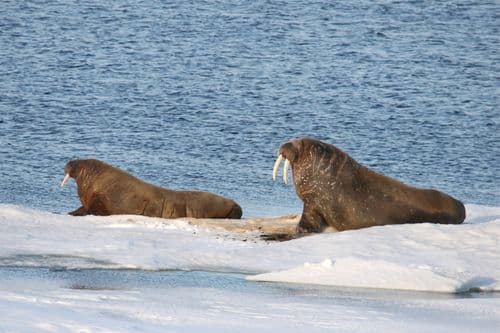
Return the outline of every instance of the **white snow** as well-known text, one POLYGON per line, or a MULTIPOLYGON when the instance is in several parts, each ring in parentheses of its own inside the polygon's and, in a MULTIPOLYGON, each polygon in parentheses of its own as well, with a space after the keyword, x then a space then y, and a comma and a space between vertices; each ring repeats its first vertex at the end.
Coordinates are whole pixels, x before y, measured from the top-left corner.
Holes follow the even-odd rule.
MULTIPOLYGON (((471 290, 500 291, 500 208, 468 205, 467 210, 468 217, 464 225, 447 225, 425 224, 389 226, 378 227, 329 235, 318 235, 314 247, 321 243, 319 252, 324 250, 324 260, 306 261, 302 264, 288 269, 260 274, 248 278, 254 280, 305 283, 342 286, 396 289, 441 292, 461 292, 471 290)), ((302 244, 305 251, 306 246, 302 244)))
POLYGON ((253 234, 241 235, 197 228, 181 220, 168 220, 138 216, 76 217, 55 214, 12 205, 0 204, 0 267, 45 267, 162 270, 196 270, 241 273, 253 281, 292 282, 310 286, 319 285, 355 288, 377 288, 376 296, 392 290, 436 292, 443 296, 408 298, 389 297, 376 300, 370 297, 352 301, 350 296, 343 300, 301 296, 286 296, 218 288, 185 287, 160 289, 140 287, 123 290, 77 290, 63 287, 49 278, 10 280, 0 273, 0 312, 4 318, 0 324, 0 332, 43 332, 202 331, 320 331, 335 328, 347 332, 368 331, 472 331, 477 330, 494 332, 500 325, 500 298, 495 296, 482 298, 454 298, 453 293, 473 290, 500 291, 500 207, 467 205, 467 221, 461 225, 411 224, 378 227, 337 233, 313 235, 286 242, 264 242, 253 234))
POLYGON ((461 225, 413 224, 386 226, 329 234, 318 234, 286 242, 266 242, 254 237, 198 229, 181 220, 168 220, 138 216, 76 217, 55 214, 9 205, 0 205, 0 265, 39 266, 63 265, 72 268, 129 268, 151 270, 175 269, 249 273, 250 280, 291 282, 338 286, 395 289, 440 292, 460 292, 469 290, 500 291, 500 208, 468 205, 466 223, 461 225))

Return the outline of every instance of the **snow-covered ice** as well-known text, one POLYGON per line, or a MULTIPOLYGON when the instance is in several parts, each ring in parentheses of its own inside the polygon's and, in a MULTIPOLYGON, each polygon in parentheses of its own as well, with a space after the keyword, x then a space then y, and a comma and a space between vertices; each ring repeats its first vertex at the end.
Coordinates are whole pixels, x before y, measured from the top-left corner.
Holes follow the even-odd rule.
POLYGON ((168 220, 138 216, 84 217, 71 217, 7 205, 0 205, 0 264, 19 266, 50 266, 54 264, 75 268, 122 268, 152 270, 197 270, 248 273, 251 280, 291 282, 338 286, 395 289, 440 292, 461 292, 471 290, 500 291, 500 208, 467 205, 467 223, 460 225, 416 224, 384 226, 331 234, 318 234, 286 242, 266 242, 250 237, 248 241, 225 232, 199 229, 181 220, 168 220))
POLYGON ((202 329, 206 331, 234 330, 245 331, 283 329, 294 331, 318 331, 334 327, 344 331, 409 331, 470 331, 480 327, 482 331, 495 331, 500 325, 500 299, 495 292, 500 290, 500 207, 467 205, 467 221, 461 225, 418 224, 385 226, 338 233, 313 235, 285 242, 266 242, 253 235, 236 235, 218 230, 208 230, 195 227, 182 220, 168 220, 137 216, 77 217, 55 214, 2 203, 0 210, 0 310, 6 319, 0 325, 0 332, 63 331, 190 331, 202 329), (231 273, 242 288, 179 285, 173 288, 157 283, 155 287, 139 285, 130 287, 110 288, 69 286, 55 278, 39 272, 67 270, 116 270, 116 280, 122 279, 122 269, 130 269, 141 274, 162 274, 162 270, 178 270, 231 273), (357 298, 351 295, 343 298, 331 291, 332 286, 367 293, 357 298), (254 281, 292 282, 288 287, 294 292, 276 292, 277 285, 254 281), (464 297, 456 292, 485 291, 487 297, 464 297), (10 271, 36 270, 35 277, 10 271), (327 285, 326 294, 317 291, 327 285), (404 296, 385 297, 386 293, 404 296), (404 321, 415 326, 402 326, 404 321))

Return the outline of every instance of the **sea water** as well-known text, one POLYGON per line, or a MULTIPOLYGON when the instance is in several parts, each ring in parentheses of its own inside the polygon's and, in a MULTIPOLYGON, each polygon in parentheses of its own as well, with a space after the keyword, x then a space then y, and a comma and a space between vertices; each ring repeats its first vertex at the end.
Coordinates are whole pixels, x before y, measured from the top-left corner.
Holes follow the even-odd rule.
MULTIPOLYGON (((293 138, 310 136, 338 146, 366 166, 414 186, 437 188, 469 204, 500 206, 500 117, 498 88, 500 73, 498 2, 374 1, 341 2, 339 1, 124 1, 108 3, 89 1, 1 1, 0 10, 0 202, 62 214, 79 207, 74 181, 60 191, 65 162, 75 158, 98 158, 123 169, 147 181, 167 188, 206 190, 235 199, 242 207, 245 217, 299 213, 302 207, 291 185, 271 181, 271 170, 279 145, 293 138)), ((42 281, 60 278, 40 269, 37 273, 42 281)), ((14 273, 32 280, 34 273, 21 269, 14 273)), ((100 288, 98 283, 87 283, 84 288, 100 288)), ((97 282, 104 273, 90 273, 97 282)), ((120 272, 118 280, 130 276, 120 272)), ((222 283, 220 290, 232 289, 222 283)))
POLYGON ((78 208, 74 184, 62 191, 58 188, 67 159, 94 157, 113 164, 145 180, 172 189, 203 189, 236 199, 248 217, 300 211, 301 206, 291 186, 271 181, 271 170, 279 145, 293 138, 309 136, 334 144, 368 167, 413 185, 440 189, 467 203, 499 205, 500 147, 498 16, 499 5, 495 2, 375 1, 346 2, 262 1, 125 1, 109 4, 87 1, 3 1, 0 10, 0 201, 62 213, 78 208))

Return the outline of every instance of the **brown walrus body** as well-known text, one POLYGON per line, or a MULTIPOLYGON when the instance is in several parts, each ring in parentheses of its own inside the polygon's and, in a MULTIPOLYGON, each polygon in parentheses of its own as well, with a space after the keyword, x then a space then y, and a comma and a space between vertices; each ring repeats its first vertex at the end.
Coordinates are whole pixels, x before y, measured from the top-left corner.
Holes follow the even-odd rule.
MULTIPOLYGON (((328 225, 340 231, 380 225, 427 222, 449 224, 459 224, 465 220, 465 207, 461 202, 444 193, 430 189, 420 189, 406 185, 396 180, 373 171, 361 165, 344 152, 332 145, 308 138, 302 138, 283 144, 280 148, 279 153, 285 161, 285 168, 291 164, 296 192, 304 204, 303 212, 297 229, 298 233, 309 232, 322 232, 328 225)), ((274 177, 281 158, 279 157, 273 172, 274 177)))
POLYGON ((78 193, 82 207, 68 214, 75 215, 101 215, 130 214, 168 218, 192 217, 199 218, 230 218, 237 219, 241 218, 242 208, 234 201, 208 192, 190 191, 175 191, 162 188, 145 182, 117 168, 103 162, 93 159, 86 160, 74 160, 67 163, 65 169, 65 177, 61 186, 71 177, 75 179, 78 186, 78 193))

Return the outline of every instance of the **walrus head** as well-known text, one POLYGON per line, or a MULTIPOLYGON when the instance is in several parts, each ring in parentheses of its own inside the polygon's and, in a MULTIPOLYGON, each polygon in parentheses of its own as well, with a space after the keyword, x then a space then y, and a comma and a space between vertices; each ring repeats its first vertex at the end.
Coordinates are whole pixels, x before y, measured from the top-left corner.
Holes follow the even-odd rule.
POLYGON ((68 161, 65 167, 64 172, 65 174, 60 186, 63 188, 70 178, 75 178, 77 173, 77 161, 75 160, 71 161, 68 161))
POLYGON ((298 139, 299 140, 294 140, 284 144, 280 147, 277 160, 275 162, 273 169, 273 175, 272 173, 273 180, 276 180, 276 177, 279 166, 283 160, 285 161, 283 171, 283 179, 286 185, 288 182, 288 169, 290 165, 297 161, 299 157, 300 152, 302 149, 302 140, 298 139))
POLYGON ((316 167, 317 161, 309 154, 306 152, 311 152, 320 156, 324 156, 329 149, 329 145, 327 145, 322 142, 306 137, 290 141, 280 146, 277 159, 273 168, 273 179, 274 181, 280 164, 284 159, 285 161, 283 172, 283 179, 286 184, 288 183, 288 167, 291 166, 295 173, 294 165, 299 164, 301 165, 301 169, 309 169, 312 167, 316 167))
POLYGON ((311 138, 305 137, 287 142, 280 146, 277 159, 274 165, 273 172, 273 180, 275 180, 280 163, 285 160, 283 175, 283 179, 286 184, 288 183, 288 169, 290 165, 293 172, 293 181, 297 195, 303 200, 308 200, 315 196, 322 196, 322 193, 332 193, 334 187, 338 176, 346 161, 347 155, 339 149, 333 146, 311 138))
POLYGON ((87 176, 91 174, 95 175, 98 174, 104 163, 100 161, 94 159, 90 159, 82 160, 78 159, 76 160, 72 160, 67 162, 64 170, 65 174, 60 186, 63 188, 70 178, 74 178, 78 184, 78 179, 87 176))

